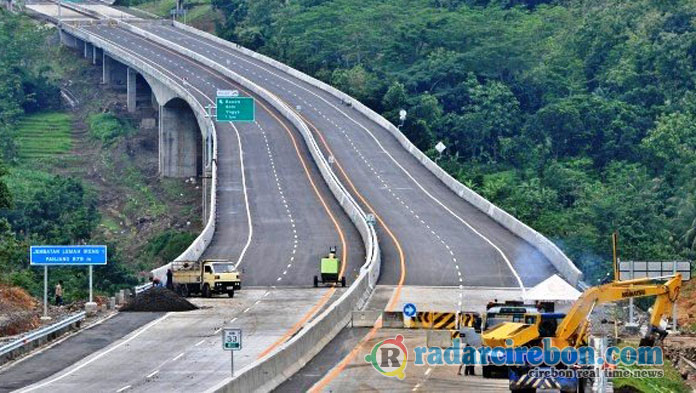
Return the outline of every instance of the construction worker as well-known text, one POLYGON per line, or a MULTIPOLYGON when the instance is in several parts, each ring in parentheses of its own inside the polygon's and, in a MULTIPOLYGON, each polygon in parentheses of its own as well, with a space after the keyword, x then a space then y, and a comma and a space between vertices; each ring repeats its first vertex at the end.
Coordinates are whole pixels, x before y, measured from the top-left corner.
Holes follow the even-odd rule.
POLYGON ((57 306, 61 306, 64 304, 63 301, 63 281, 59 280, 58 284, 56 284, 55 289, 55 303, 57 306))
MULTIPOLYGON (((471 337, 467 337, 467 332, 471 335, 475 333, 472 328, 461 326, 459 330, 459 337, 462 348, 466 348, 467 346, 471 346, 471 341, 475 341, 471 337)), ((475 374, 475 366, 472 364, 466 364, 462 363, 459 368, 458 375, 462 375, 462 368, 464 368, 464 375, 467 376, 471 375, 474 376, 475 374)))
POLYGON ((166 274, 167 280, 166 284, 166 288, 172 290, 174 289, 173 284, 173 273, 171 269, 168 269, 166 274))

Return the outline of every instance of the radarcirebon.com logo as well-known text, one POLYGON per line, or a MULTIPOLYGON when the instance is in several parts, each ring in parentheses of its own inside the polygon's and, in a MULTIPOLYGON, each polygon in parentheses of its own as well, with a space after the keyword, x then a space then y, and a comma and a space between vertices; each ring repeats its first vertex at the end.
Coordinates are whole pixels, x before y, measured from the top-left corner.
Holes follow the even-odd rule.
POLYGON ((403 341, 404 339, 402 335, 397 335, 396 338, 384 340, 374 345, 371 351, 364 359, 374 367, 376 371, 387 377, 394 377, 401 380, 405 378, 405 371, 408 361, 408 351, 403 341))

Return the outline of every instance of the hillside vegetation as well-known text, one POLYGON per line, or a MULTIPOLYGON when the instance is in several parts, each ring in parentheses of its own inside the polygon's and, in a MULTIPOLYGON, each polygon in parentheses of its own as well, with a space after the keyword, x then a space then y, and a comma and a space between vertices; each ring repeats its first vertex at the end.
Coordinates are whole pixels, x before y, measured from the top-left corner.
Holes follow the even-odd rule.
POLYGON ((581 268, 593 283, 605 276, 610 266, 610 232, 619 231, 623 259, 661 259, 693 258, 696 251, 696 66, 696 1, 602 0, 557 1, 527 0, 295 0, 211 0, 214 7, 225 15, 217 34, 289 64, 330 83, 357 98, 397 123, 400 108, 409 112, 402 129, 413 142, 434 157, 433 145, 442 140, 448 147, 438 162, 458 179, 555 241, 581 268))
MULTIPOLYGON (((160 179, 157 175, 157 130, 139 130, 131 119, 123 118, 124 104, 116 92, 98 88, 100 71, 77 53, 56 44, 55 30, 47 29, 24 17, 14 16, 0 9, 0 183, 0 292, 18 285, 36 297, 42 293, 42 269, 29 267, 29 245, 54 244, 105 244, 109 247, 108 266, 94 269, 96 294, 113 294, 114 290, 132 285, 147 277, 147 271, 171 260, 188 246, 199 230, 200 194, 195 183, 186 183, 181 179, 160 179), (68 112, 61 105, 60 84, 69 88, 80 104, 68 112)), ((87 268, 50 268, 49 288, 60 279, 64 281, 66 300, 70 302, 87 297, 87 268)), ((0 317, 0 331, 8 320, 0 317)))

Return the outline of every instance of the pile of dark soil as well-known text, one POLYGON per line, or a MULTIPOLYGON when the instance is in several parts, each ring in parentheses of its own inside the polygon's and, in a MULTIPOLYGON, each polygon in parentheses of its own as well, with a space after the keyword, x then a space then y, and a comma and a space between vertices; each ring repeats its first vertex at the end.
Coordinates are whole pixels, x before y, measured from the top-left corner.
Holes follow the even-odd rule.
POLYGON ((189 311, 199 308, 174 292, 162 287, 156 287, 143 292, 137 295, 134 299, 121 309, 121 311, 165 311, 169 312, 174 311, 189 311))

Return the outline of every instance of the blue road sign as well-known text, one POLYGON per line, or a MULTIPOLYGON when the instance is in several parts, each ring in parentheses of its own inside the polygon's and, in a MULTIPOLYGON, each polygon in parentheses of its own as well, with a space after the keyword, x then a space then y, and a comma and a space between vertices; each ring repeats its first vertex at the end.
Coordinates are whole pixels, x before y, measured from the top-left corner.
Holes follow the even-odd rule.
POLYGON ((405 316, 409 317, 413 317, 415 316, 417 312, 416 307, 413 303, 406 303, 403 308, 403 312, 405 316))
POLYGON ((30 246, 30 265, 36 265, 107 265, 107 247, 103 245, 87 245, 85 246, 30 246))

